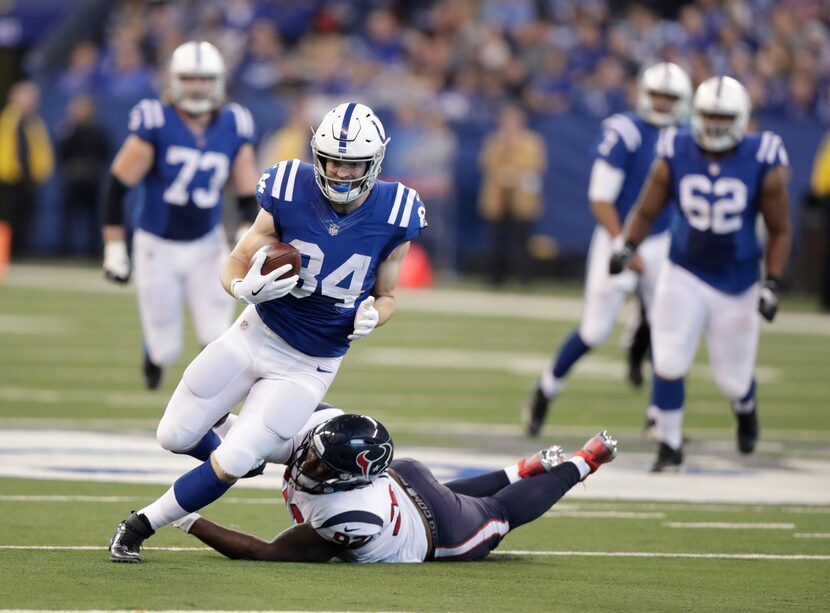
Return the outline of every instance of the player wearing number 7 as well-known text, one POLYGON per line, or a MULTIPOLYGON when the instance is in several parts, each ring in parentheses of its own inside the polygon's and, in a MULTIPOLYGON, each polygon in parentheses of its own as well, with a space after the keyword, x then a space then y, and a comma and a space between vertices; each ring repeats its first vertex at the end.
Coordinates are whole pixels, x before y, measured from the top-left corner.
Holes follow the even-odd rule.
POLYGON ((663 269, 657 283, 652 320, 652 343, 655 373, 652 402, 657 407, 658 455, 652 471, 660 472, 682 463, 684 380, 694 358, 701 333, 706 331, 710 365, 716 385, 731 402, 737 421, 737 445, 742 454, 753 452, 759 435, 754 368, 761 316, 772 322, 777 309, 779 282, 787 264, 791 242, 786 184, 788 159, 781 137, 771 132, 745 135, 750 113, 750 102, 746 89, 732 77, 716 76, 701 83, 694 96, 691 129, 665 131, 658 143, 658 157, 625 230, 626 245, 611 257, 609 272, 619 275, 654 221, 673 196, 677 197, 678 209, 673 218, 669 264, 663 269), (764 283, 759 283, 762 248, 756 230, 756 220, 760 212, 767 231, 764 283))
POLYGON ((143 373, 147 387, 154 390, 161 383, 162 369, 178 360, 183 344, 183 301, 189 304, 199 342, 203 346, 219 337, 231 324, 234 305, 216 280, 229 249, 222 225, 222 193, 229 178, 238 196, 243 220, 249 226, 257 212, 254 190, 258 174, 253 146, 254 123, 248 110, 236 104, 225 104, 225 65, 219 52, 211 43, 191 41, 179 46, 170 58, 168 103, 147 99, 136 104, 129 117, 130 134, 113 161, 104 199, 104 272, 109 281, 125 284, 134 271, 144 342, 143 373), (123 199, 129 188, 141 184, 139 199, 132 243, 132 259, 128 256, 123 219, 123 199))
POLYGON ((282 161, 266 171, 257 184, 256 196, 262 208, 255 221, 230 254, 222 270, 222 284, 229 293, 249 305, 228 331, 204 349, 187 368, 158 426, 157 437, 164 448, 200 459, 203 464, 181 476, 163 496, 119 524, 110 544, 110 558, 117 562, 139 562, 139 542, 157 529, 217 500, 238 478, 257 473, 266 458, 298 432, 325 395, 352 341, 362 338, 391 317, 395 309, 394 292, 402 262, 411 241, 426 226, 425 209, 416 192, 402 184, 377 180, 388 141, 383 125, 369 107, 351 101, 338 106, 325 116, 312 138, 313 165, 296 160, 282 161), (290 264, 262 276, 263 247, 279 240, 293 245, 303 254, 300 274, 280 279, 290 264), (222 440, 211 427, 243 400, 239 415, 222 440))

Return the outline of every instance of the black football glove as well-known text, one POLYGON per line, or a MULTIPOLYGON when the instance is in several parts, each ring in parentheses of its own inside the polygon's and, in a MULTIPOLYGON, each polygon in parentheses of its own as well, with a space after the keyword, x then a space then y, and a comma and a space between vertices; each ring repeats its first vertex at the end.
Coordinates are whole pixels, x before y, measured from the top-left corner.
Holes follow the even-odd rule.
POLYGON ((632 241, 628 240, 619 251, 614 252, 609 262, 609 273, 612 275, 616 275, 623 272, 634 255, 636 251, 636 246, 632 241))
POLYGON ((766 320, 772 322, 778 310, 779 299, 778 295, 780 284, 779 280, 776 276, 769 275, 761 288, 759 298, 759 312, 766 320))

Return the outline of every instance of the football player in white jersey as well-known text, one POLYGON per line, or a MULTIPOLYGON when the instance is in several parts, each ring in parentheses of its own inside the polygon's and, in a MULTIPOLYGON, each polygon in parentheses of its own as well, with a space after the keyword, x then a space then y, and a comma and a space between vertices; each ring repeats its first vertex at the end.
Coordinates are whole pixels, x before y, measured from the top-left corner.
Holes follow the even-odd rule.
POLYGON ((786 182, 788 159, 781 137, 773 133, 746 134, 751 108, 747 91, 737 80, 720 75, 704 81, 694 94, 691 129, 666 130, 658 144, 658 157, 625 230, 625 245, 612 256, 608 270, 615 275, 623 270, 657 218, 673 198, 677 199, 669 258, 658 280, 651 320, 655 375, 652 402, 656 409, 659 450, 652 471, 659 472, 682 464, 684 378, 692 363, 702 333, 706 331, 709 360, 715 383, 730 401, 737 421, 737 442, 740 453, 753 453, 759 436, 754 370, 761 316, 772 322, 778 308, 778 288, 789 257, 791 239, 786 182), (764 282, 760 282, 762 249, 755 226, 760 213, 767 232, 764 282))
POLYGON ((428 561, 481 560, 497 547, 508 532, 541 516, 576 484, 617 456, 617 442, 605 431, 593 437, 570 458, 556 445, 504 469, 440 484, 425 465, 412 459, 393 459, 394 446, 386 427, 368 416, 350 414, 321 403, 303 429, 267 460, 287 464, 282 489, 288 513, 295 525, 268 541, 223 527, 194 513, 173 523, 230 558, 291 562, 324 562, 334 557, 350 562, 418 563, 428 561))
MULTIPOLYGON (((223 266, 221 280, 227 292, 248 305, 231 328, 199 354, 186 370, 156 431, 162 447, 201 459, 204 464, 180 477, 162 497, 139 512, 153 531, 218 499, 236 480, 260 469, 268 456, 287 442, 304 424, 328 390, 350 345, 389 320, 395 310, 395 289, 402 262, 411 241, 427 225, 424 206, 416 192, 402 184, 377 180, 388 141, 383 125, 370 107, 349 101, 328 112, 311 138, 314 165, 296 159, 276 163, 257 183, 257 198, 262 208, 250 230, 240 239, 223 266), (263 276, 264 248, 278 241, 293 244, 303 256, 300 274, 281 278, 291 267, 290 263, 263 276), (211 427, 243 400, 238 419, 222 441, 211 427)), ((137 561, 138 551, 129 545, 138 515, 119 525, 110 547, 111 560, 118 562, 137 561)))
POLYGON ((588 254, 585 293, 581 323, 561 345, 551 365, 543 371, 524 413, 525 428, 528 436, 537 436, 542 428, 550 403, 561 392, 567 375, 578 360, 594 348, 605 342, 611 331, 627 296, 637 290, 648 315, 657 278, 669 249, 668 212, 657 220, 637 256, 629 262, 628 270, 615 278, 608 274, 607 263, 615 244, 622 245, 622 224, 635 202, 655 156, 655 146, 662 129, 686 120, 692 90, 691 81, 683 69, 672 63, 659 63, 645 70, 640 80, 636 113, 620 113, 606 119, 596 146, 588 193, 592 212, 597 221, 588 254))
POLYGON ((229 179, 235 190, 246 227, 257 213, 254 190, 258 176, 253 145, 254 125, 249 110, 236 104, 225 104, 225 66, 220 52, 208 42, 189 41, 176 48, 170 61, 168 102, 144 99, 133 108, 129 121, 130 134, 115 157, 104 196, 104 269, 106 278, 123 285, 134 272, 144 342, 143 373, 147 388, 159 388, 164 368, 177 361, 183 346, 183 303, 189 305, 200 345, 205 346, 220 336, 232 322, 234 303, 225 293, 217 279, 229 249, 222 225, 222 192, 229 179), (123 200, 130 187, 141 185, 139 196, 130 258, 125 240, 123 200))

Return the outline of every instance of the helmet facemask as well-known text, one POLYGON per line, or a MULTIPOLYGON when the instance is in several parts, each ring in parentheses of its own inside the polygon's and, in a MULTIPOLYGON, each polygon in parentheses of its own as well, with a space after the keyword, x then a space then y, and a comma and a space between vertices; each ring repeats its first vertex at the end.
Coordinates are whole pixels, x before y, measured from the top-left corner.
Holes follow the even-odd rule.
POLYGON ((371 109, 362 104, 352 102, 339 105, 325 116, 311 139, 311 147, 314 161, 315 181, 325 197, 335 204, 347 204, 355 200, 372 189, 380 172, 387 144, 390 139, 386 137, 383 125, 371 109), (352 163, 366 163, 365 171, 361 176, 350 179, 343 179, 326 174, 326 163, 329 160, 352 163))

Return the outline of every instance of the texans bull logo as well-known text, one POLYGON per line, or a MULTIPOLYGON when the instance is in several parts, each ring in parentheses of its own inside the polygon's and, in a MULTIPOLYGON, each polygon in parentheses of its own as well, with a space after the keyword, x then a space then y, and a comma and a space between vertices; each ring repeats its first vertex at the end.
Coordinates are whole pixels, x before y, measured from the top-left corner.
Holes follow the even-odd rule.
POLYGON ((388 464, 392 455, 393 449, 391 443, 382 443, 376 447, 364 451, 357 455, 355 461, 362 472, 362 476, 367 479, 371 476, 380 473, 388 464))

